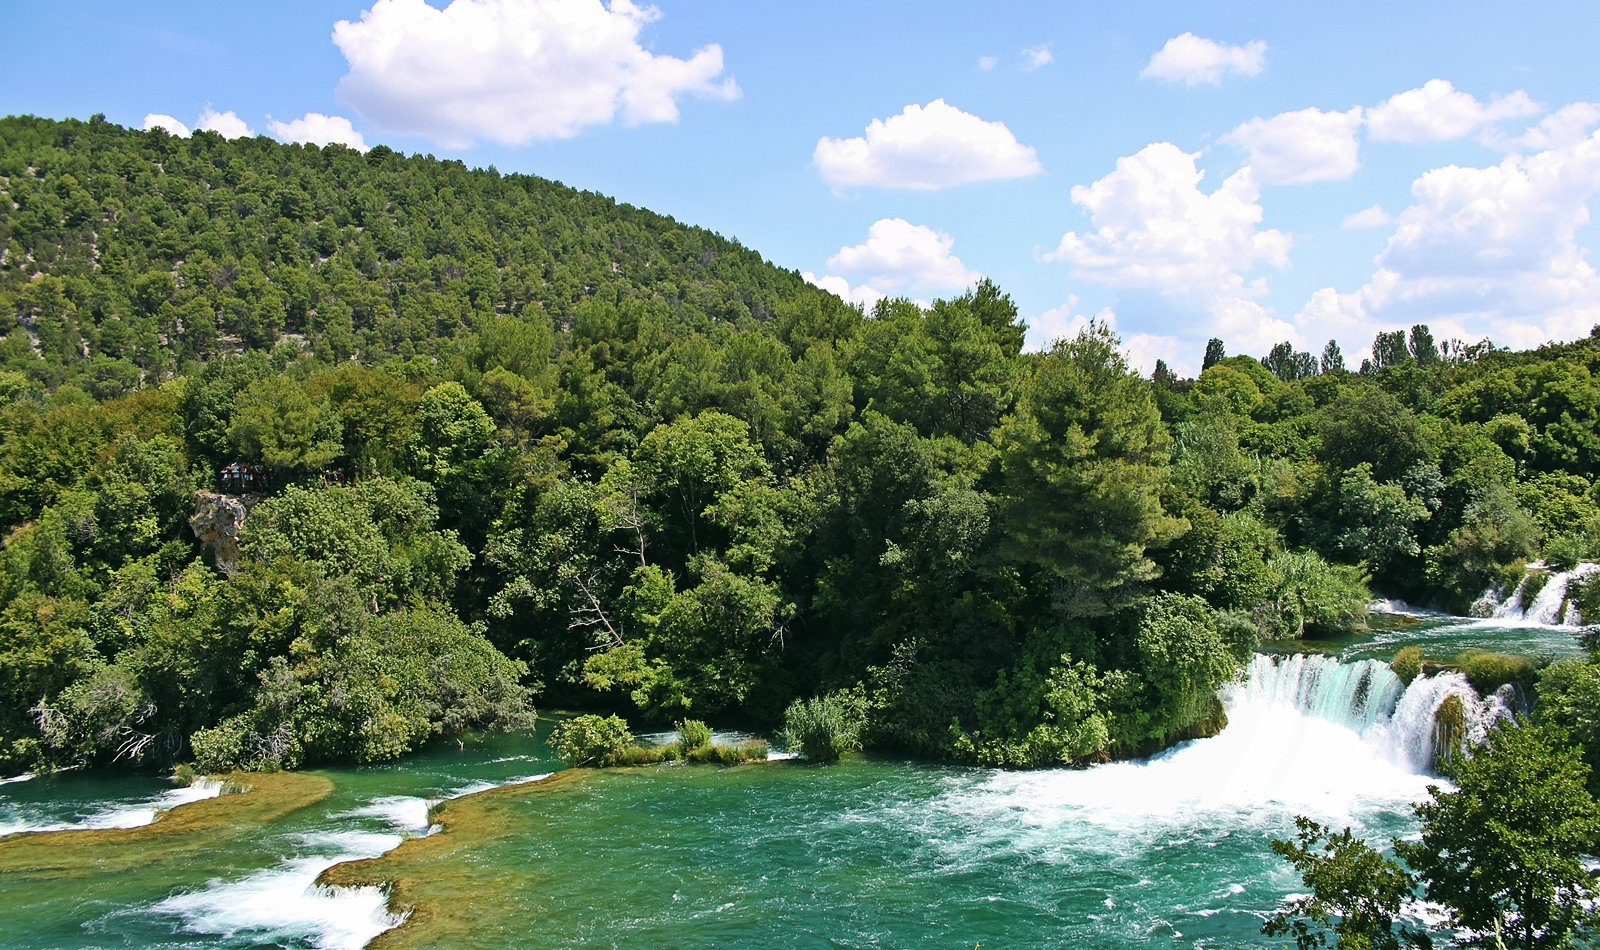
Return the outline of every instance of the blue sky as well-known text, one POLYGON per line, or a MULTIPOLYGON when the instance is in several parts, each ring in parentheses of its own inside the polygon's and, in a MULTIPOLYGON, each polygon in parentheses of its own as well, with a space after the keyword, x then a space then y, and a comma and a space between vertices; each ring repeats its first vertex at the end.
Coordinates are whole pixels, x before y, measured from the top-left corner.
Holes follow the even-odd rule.
POLYGON ((1097 315, 1112 322, 1142 369, 1159 357, 1192 373, 1210 335, 1258 357, 1281 339, 1316 352, 1332 337, 1356 363, 1378 330, 1429 322, 1437 336, 1523 346, 1584 335, 1600 320, 1600 282, 1589 257, 1589 208, 1600 179, 1600 73, 1592 64, 1600 7, 1593 4, 1382 3, 870 3, 662 0, 652 8, 619 0, 379 0, 281 3, 9 4, 4 21, 13 40, 0 67, 0 112, 65 117, 101 113, 127 126, 161 123, 424 152, 561 180, 720 231, 858 301, 884 293, 931 300, 986 274, 1014 296, 1039 345, 1097 315))

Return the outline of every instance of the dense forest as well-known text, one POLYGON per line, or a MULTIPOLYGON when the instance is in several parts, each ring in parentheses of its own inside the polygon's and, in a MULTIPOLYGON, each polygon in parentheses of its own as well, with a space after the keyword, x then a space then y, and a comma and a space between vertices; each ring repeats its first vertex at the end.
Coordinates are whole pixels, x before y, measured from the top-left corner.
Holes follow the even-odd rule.
MULTIPOLYGON (((79 761, 265 767, 392 757, 441 732, 528 723, 533 704, 618 710, 649 719, 739 717, 772 723, 793 699, 829 694, 863 716, 866 744, 1003 765, 1079 763, 1148 750, 1217 727, 1216 690, 1259 643, 1361 626, 1370 591, 1464 613, 1485 591, 1507 591, 1537 558, 1554 567, 1600 554, 1600 337, 1523 352, 1433 338, 1425 326, 1379 335, 1371 358, 1351 372, 1333 343, 1318 358, 1283 344, 1257 360, 1212 341, 1197 379, 1135 373, 1104 326, 1027 354, 1016 306, 991 282, 929 307, 891 299, 864 313, 728 239, 559 183, 423 156, 127 130, 108 122, 0 119, 0 772, 79 761), (243 519, 236 536, 210 529, 227 510, 243 519)), ((1552 681, 1574 724, 1600 705, 1596 667, 1566 664, 1552 681)))

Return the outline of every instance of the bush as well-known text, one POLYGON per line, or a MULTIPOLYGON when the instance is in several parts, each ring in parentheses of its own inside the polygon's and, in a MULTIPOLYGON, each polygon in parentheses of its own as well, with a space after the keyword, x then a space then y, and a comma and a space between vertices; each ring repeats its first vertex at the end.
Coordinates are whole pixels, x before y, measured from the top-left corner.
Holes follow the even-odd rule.
POLYGON ((1582 624, 1591 625, 1600 622, 1600 574, 1591 574, 1586 576, 1575 578, 1569 582, 1567 589, 1568 604, 1576 605, 1582 624))
POLYGON ((1569 571, 1577 565, 1584 555, 1586 546, 1583 539, 1569 535, 1561 535, 1546 542, 1541 551, 1543 559, 1548 567, 1559 572, 1569 571))
POLYGON ((622 763, 627 757, 633 742, 633 736, 625 721, 617 716, 581 715, 557 724, 547 742, 570 767, 591 766, 600 767, 622 763))
POLYGON ((785 712, 784 737, 790 747, 812 761, 823 762, 836 761, 842 753, 858 747, 860 733, 863 726, 861 712, 841 694, 836 692, 822 697, 794 701, 785 712))
POLYGON ((1409 685, 1420 674, 1423 656, 1422 648, 1417 645, 1410 645, 1399 650, 1391 661, 1390 665, 1391 669, 1404 684, 1409 685))
POLYGON ((1486 694, 1508 683, 1529 683, 1536 668, 1534 661, 1527 658, 1473 649, 1469 649, 1459 654, 1456 659, 1456 665, 1480 694, 1486 694))
POLYGON ((733 745, 721 745, 707 744, 685 755, 686 760, 691 762, 730 765, 752 762, 763 762, 767 760, 770 746, 766 740, 752 739, 733 745))
POLYGON ((687 719, 677 723, 675 727, 678 735, 678 742, 682 753, 686 755, 711 745, 712 729, 705 723, 698 720, 687 719))

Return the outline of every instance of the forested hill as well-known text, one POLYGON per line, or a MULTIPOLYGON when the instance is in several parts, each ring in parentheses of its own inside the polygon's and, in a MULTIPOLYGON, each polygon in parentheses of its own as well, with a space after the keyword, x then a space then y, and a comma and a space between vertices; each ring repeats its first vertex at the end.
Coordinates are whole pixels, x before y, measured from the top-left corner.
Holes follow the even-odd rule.
POLYGON ((1598 340, 1525 353, 1434 343, 1424 327, 1378 339, 1376 360, 1357 374, 1284 346, 1258 361, 1214 345, 1198 380, 1132 373, 1105 327, 1027 355, 1015 306, 989 282, 929 308, 887 300, 868 315, 716 235, 550 182, 395 153, 132 131, 102 122, 0 121, 0 740, 0 769, 105 761, 263 767, 388 758, 453 729, 526 724, 533 702, 621 709, 655 720, 741 716, 771 722, 791 700, 830 692, 872 745, 1014 765, 1082 762, 1149 749, 1217 724, 1214 692, 1260 640, 1360 626, 1369 588, 1457 609, 1520 580, 1531 558, 1560 563, 1600 553, 1598 340))

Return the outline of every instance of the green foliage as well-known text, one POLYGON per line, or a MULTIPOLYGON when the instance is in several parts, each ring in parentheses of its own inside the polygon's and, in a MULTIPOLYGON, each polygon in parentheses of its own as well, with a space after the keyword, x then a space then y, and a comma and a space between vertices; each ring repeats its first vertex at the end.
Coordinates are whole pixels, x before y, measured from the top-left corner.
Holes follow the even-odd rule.
POLYGON ((712 735, 712 730, 707 724, 699 720, 685 719, 675 723, 675 730, 678 736, 678 742, 681 749, 686 754, 700 750, 711 745, 712 735))
POLYGON ((1487 694, 1508 683, 1531 684, 1537 669, 1536 662, 1526 657, 1514 656, 1475 649, 1469 649, 1458 654, 1454 663, 1478 692, 1487 694))
POLYGON ((1409 685, 1422 671, 1423 651, 1420 645, 1412 645, 1400 648, 1390 662, 1390 668, 1405 685, 1409 685))
POLYGON ((1365 583, 1365 577, 1358 569, 1326 562, 1315 551, 1286 551, 1274 556, 1267 564, 1269 597, 1257 611, 1257 621, 1264 632, 1279 638, 1301 638, 1309 632, 1340 633, 1355 629, 1363 625, 1370 596, 1365 583))
POLYGON ((559 721, 547 741, 557 755, 571 767, 589 766, 602 767, 619 763, 633 744, 633 736, 624 720, 615 715, 605 716, 586 714, 559 721))
POLYGON ((1581 859, 1600 834, 1600 808, 1584 785, 1589 771, 1561 733, 1550 726, 1502 724, 1493 730, 1484 748, 1446 764, 1444 773, 1457 785, 1454 791, 1431 789, 1432 799, 1415 807, 1423 826, 1420 841, 1397 841, 1394 848, 1424 886, 1427 898, 1446 907, 1452 925, 1471 931, 1470 943, 1537 950, 1581 944, 1594 934, 1593 900, 1596 888, 1581 859))
POLYGON ((1432 947, 1428 934, 1396 924, 1404 903, 1411 898, 1415 882, 1407 870, 1354 835, 1348 827, 1337 833, 1307 818, 1296 817, 1297 835, 1293 840, 1272 840, 1272 848, 1295 867, 1311 894, 1290 899, 1285 909, 1268 919, 1261 931, 1268 936, 1292 935, 1299 950, 1326 946, 1326 931, 1332 931, 1338 950, 1397 950, 1401 947, 1432 947))
POLYGON ((785 743, 813 762, 835 762, 845 752, 857 748, 863 724, 861 711, 852 698, 842 693, 832 693, 823 696, 794 701, 785 711, 783 732, 785 743))

